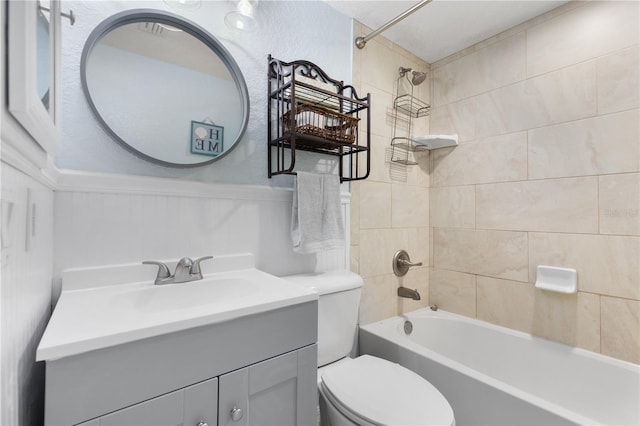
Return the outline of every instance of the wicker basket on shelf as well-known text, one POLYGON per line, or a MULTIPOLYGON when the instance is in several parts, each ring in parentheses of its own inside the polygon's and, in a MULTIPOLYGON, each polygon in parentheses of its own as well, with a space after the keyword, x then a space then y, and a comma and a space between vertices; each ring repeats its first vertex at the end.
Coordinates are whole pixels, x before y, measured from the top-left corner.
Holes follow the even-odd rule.
POLYGON ((297 133, 315 136, 333 141, 350 144, 355 142, 359 118, 314 105, 304 104, 300 104, 295 107, 295 115, 292 130, 291 110, 284 113, 282 117, 284 130, 285 133, 297 133))

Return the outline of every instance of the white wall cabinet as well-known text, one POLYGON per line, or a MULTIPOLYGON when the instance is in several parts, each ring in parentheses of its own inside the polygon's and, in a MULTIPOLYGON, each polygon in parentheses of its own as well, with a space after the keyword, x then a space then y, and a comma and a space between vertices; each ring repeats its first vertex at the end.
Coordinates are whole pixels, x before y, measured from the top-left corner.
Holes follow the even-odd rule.
MULTIPOLYGON (((59 122, 60 52, 60 0, 51 0, 46 7, 37 1, 25 1, 13 0, 8 2, 8 99, 8 110, 31 136, 43 151, 52 156, 56 154, 60 136, 59 122)), ((38 157, 32 155, 30 150, 19 144, 15 148, 34 162, 38 157)), ((6 142, 13 142, 13 137, 2 138, 6 142)))

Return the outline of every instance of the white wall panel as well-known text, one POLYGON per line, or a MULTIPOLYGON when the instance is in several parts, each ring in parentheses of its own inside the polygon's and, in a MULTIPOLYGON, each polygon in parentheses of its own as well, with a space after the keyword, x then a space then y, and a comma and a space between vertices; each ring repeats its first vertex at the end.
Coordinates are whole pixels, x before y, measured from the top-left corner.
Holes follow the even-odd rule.
MULTIPOLYGON (((188 197, 175 195, 186 181, 74 173, 61 173, 61 189, 55 193, 55 239, 54 296, 59 293, 61 271, 68 268, 94 266, 142 261, 250 252, 254 254, 257 268, 276 275, 283 275, 313 271, 346 268, 346 249, 328 251, 312 255, 301 255, 293 252, 290 234, 292 190, 240 185, 219 185, 209 184, 195 185, 188 197), (150 195, 142 195, 142 186, 149 184, 150 195), (165 193, 158 189, 153 186, 163 187, 165 193)), ((349 197, 347 193, 342 198, 344 212, 348 219, 349 197)), ((347 221, 346 236, 350 235, 347 221)))
POLYGON ((36 181, 5 163, 1 163, 2 187, 1 200, 2 212, 0 216, 1 228, 0 328, 0 396, 1 402, 0 425, 36 425, 42 423, 43 405, 44 363, 35 364, 35 350, 50 315, 53 232, 53 192, 36 181))

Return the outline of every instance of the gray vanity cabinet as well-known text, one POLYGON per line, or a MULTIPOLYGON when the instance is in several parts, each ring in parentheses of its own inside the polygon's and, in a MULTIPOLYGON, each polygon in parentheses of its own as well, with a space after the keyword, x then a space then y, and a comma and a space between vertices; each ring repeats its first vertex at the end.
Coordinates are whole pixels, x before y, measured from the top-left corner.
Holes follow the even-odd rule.
POLYGON ((169 426, 226 425, 255 425, 302 426, 316 424, 317 383, 317 301, 313 300, 231 320, 166 334, 47 361, 45 391, 45 426, 169 426))
POLYGON ((271 425, 275 426, 294 425, 313 425, 316 418, 316 406, 317 396, 315 392, 316 372, 316 346, 312 345, 229 373, 221 376, 117 411, 77 426, 174 426, 178 425, 191 426, 230 426, 271 425))

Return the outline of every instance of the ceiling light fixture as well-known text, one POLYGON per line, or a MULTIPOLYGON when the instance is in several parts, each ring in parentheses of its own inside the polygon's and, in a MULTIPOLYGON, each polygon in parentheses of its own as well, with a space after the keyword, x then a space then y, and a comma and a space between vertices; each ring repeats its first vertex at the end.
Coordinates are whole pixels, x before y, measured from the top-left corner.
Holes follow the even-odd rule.
POLYGON ((201 4, 201 0, 163 0, 165 4, 166 4, 172 8, 182 10, 195 9, 200 8, 201 4))
POLYGON ((226 14, 225 19, 225 24, 229 27, 235 30, 245 31, 249 32, 254 30, 257 26, 257 22, 254 16, 256 1, 244 0, 238 0, 236 9, 226 14))

